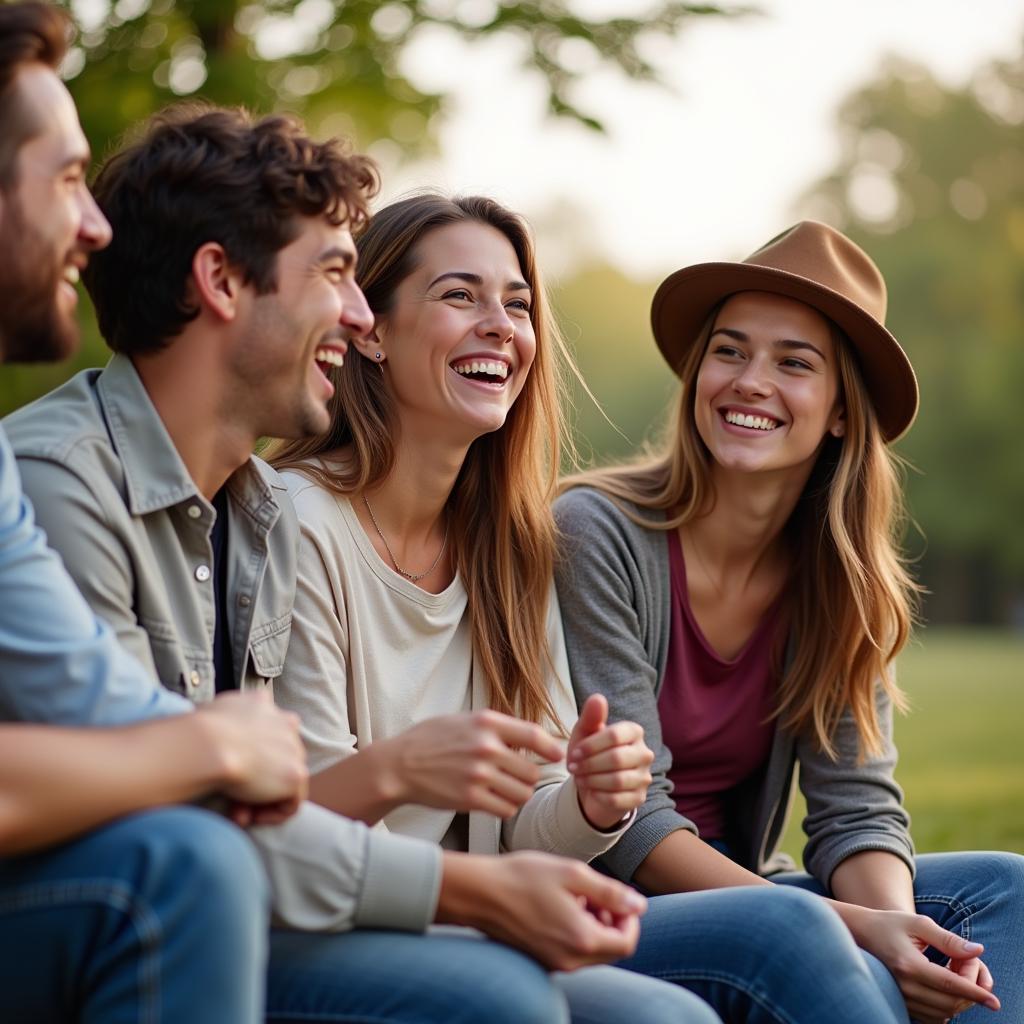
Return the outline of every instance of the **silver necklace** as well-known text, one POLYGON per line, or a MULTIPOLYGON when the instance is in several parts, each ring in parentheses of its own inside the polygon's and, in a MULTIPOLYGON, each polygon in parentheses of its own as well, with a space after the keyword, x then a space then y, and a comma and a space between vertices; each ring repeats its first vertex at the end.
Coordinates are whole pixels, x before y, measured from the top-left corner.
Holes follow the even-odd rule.
POLYGON ((363 500, 372 523, 386 550, 397 572, 404 577, 413 582, 419 581, 432 573, 439 563, 447 547, 448 533, 448 525, 447 518, 441 547, 435 559, 428 569, 419 573, 412 573, 401 567, 398 563, 378 523, 368 500, 364 495, 363 500))

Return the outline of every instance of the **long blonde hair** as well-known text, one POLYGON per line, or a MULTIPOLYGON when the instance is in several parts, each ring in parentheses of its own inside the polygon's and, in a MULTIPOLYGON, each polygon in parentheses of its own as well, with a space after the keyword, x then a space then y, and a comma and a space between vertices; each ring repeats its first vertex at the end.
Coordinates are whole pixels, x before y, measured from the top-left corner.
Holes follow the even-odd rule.
MULTIPOLYGON (((552 668, 546 626, 555 549, 555 529, 550 509, 562 449, 569 444, 562 415, 565 368, 573 369, 571 359, 549 308, 528 228, 518 216, 487 197, 447 197, 429 192, 401 200, 376 213, 358 239, 357 279, 375 316, 390 312, 398 286, 419 265, 419 249, 433 230, 467 220, 486 224, 501 232, 512 245, 532 294, 530 316, 537 342, 534 363, 502 428, 477 438, 470 447, 447 504, 448 530, 455 564, 467 591, 474 652, 489 686, 490 706, 498 711, 561 726, 544 682, 552 668)), ((297 470, 327 489, 345 495, 360 494, 386 478, 393 468, 399 437, 394 399, 376 365, 354 354, 331 373, 336 390, 330 404, 331 426, 327 433, 311 439, 275 443, 267 455, 275 467, 297 470), (318 457, 348 445, 353 456, 343 463, 318 457)))
MULTIPOLYGON (((913 621, 918 590, 897 548, 905 522, 899 458, 885 445, 851 345, 838 327, 830 322, 836 350, 846 427, 843 438, 828 437, 797 506, 785 528, 796 568, 787 590, 785 615, 795 641, 778 689, 775 715, 786 729, 812 734, 823 751, 836 758, 834 735, 845 708, 852 709, 862 755, 879 755, 884 742, 875 704, 876 686, 881 686, 898 709, 907 705, 892 673, 892 661, 907 641, 913 621)), ((680 368, 681 390, 660 440, 632 464, 593 470, 566 478, 559 490, 588 485, 609 495, 635 523, 656 530, 672 530, 707 513, 714 503, 710 457, 698 433, 694 419, 695 382, 718 312, 715 308, 680 368), (664 516, 642 515, 625 503, 664 516)))

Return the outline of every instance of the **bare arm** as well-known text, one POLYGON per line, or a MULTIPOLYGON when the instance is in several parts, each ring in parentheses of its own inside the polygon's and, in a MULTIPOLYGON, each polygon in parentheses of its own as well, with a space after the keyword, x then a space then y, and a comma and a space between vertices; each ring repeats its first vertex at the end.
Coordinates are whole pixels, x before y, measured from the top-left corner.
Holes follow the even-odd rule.
POLYGON ((378 740, 315 775, 310 786, 311 798, 336 812, 373 824, 397 806, 409 803, 466 811, 483 810, 501 817, 508 817, 530 798, 540 771, 523 752, 528 751, 545 760, 559 760, 562 755, 560 744, 540 727, 490 710, 441 716, 421 722, 395 737, 378 740))
POLYGON ((295 719, 278 711, 263 695, 235 695, 219 699, 202 711, 138 725, 109 729, 81 729, 15 724, 0 725, 0 855, 26 853, 67 839, 129 813, 156 806, 182 802, 215 792, 252 805, 270 804, 294 809, 305 790, 305 764, 295 719))
POLYGON ((906 865, 900 858, 882 850, 866 850, 845 859, 831 875, 830 886, 836 898, 845 902, 880 910, 898 910, 910 913, 915 913, 912 878, 906 865))
POLYGON ((737 864, 687 830, 677 830, 664 837, 651 851, 635 872, 634 880, 649 892, 662 894, 738 886, 768 885, 772 883, 737 864))
POLYGON ((369 745, 365 749, 355 752, 312 776, 310 780, 310 799, 330 810, 373 826, 386 815, 404 802, 404 789, 393 771, 389 752, 392 742, 382 740, 369 745))

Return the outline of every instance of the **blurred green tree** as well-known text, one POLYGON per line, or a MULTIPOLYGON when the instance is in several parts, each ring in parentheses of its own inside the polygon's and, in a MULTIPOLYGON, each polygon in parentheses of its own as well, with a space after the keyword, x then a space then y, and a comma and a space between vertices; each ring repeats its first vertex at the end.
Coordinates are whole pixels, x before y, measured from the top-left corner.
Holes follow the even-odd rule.
POLYGON ((889 326, 907 349, 921 382, 922 406, 918 423, 899 447, 917 469, 907 478, 911 509, 927 540, 920 542, 922 578, 933 592, 927 603, 928 618, 989 621, 1021 616, 1024 597, 1024 536, 1019 519, 1024 502, 1024 456, 1012 421, 1024 381, 1024 284, 1024 53, 1017 59, 983 65, 965 89, 944 88, 925 68, 892 60, 876 80, 847 99, 839 115, 843 154, 834 171, 811 189, 801 210, 846 228, 878 261, 889 285, 889 326))
MULTIPOLYGON (((655 0, 637 17, 592 17, 570 0, 390 0, 384 3, 373 0, 57 0, 71 12, 79 31, 63 70, 95 154, 101 159, 129 127, 169 102, 194 96, 226 104, 242 104, 259 111, 286 109, 301 113, 316 133, 351 135, 362 149, 378 138, 394 139, 410 157, 431 147, 433 116, 443 111, 445 96, 418 89, 405 70, 404 57, 417 45, 428 49, 434 32, 470 41, 506 36, 518 42, 524 67, 543 77, 551 115, 572 119, 595 130, 604 130, 599 118, 575 105, 572 93, 584 67, 613 66, 632 79, 660 81, 659 71, 644 55, 646 38, 676 34, 689 20, 704 16, 740 16, 750 9, 742 6, 655 0)), ((89 303, 82 303, 83 347, 72 362, 50 367, 7 367, 0 382, 0 416, 52 388, 79 369, 104 363, 108 354, 97 334, 89 303)))
POLYGON ((643 38, 674 33, 697 16, 741 14, 743 9, 677 0, 655 0, 640 17, 595 18, 582 13, 582 5, 560 0, 387 0, 71 0, 64 0, 82 31, 64 69, 88 136, 99 154, 130 125, 174 99, 199 95, 215 102, 246 105, 256 110, 289 109, 303 114, 314 129, 355 136, 362 147, 378 137, 396 138, 410 154, 430 143, 430 118, 441 109, 445 96, 418 88, 405 69, 403 56, 431 32, 449 33, 470 41, 502 35, 519 41, 524 67, 539 73, 546 85, 549 111, 602 131, 599 118, 575 105, 572 88, 585 64, 613 65, 632 79, 659 81, 658 69, 644 56, 643 38))

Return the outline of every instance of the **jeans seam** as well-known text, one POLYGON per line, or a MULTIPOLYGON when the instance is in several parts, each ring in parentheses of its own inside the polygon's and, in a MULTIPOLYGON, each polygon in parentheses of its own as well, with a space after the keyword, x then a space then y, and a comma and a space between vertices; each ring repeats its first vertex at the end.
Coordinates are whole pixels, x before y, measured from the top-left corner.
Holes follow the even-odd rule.
POLYGON ((123 915, 129 920, 139 939, 141 950, 137 971, 139 996, 139 1024, 159 1024, 160 968, 156 951, 160 946, 161 929, 158 917, 146 903, 138 898, 130 887, 118 882, 80 881, 69 880, 60 882, 31 884, 0 896, 0 915, 69 904, 100 903, 123 915))
POLYGON ((961 916, 961 920, 957 926, 961 929, 961 937, 969 941, 971 937, 971 920, 977 908, 970 904, 966 904, 955 898, 938 894, 915 894, 915 904, 928 903, 936 903, 944 905, 956 914, 961 916))
POLYGON ((381 1017, 347 1013, 308 1011, 291 1012, 283 1011, 279 1013, 271 1011, 265 1011, 263 1020, 283 1020, 287 1021, 298 1020, 338 1022, 342 1024, 395 1024, 394 1016, 381 1017))
POLYGON ((693 972, 682 969, 675 969, 668 971, 659 971, 655 970, 640 972, 647 976, 679 985, 682 980, 720 983, 736 989, 755 1002, 766 1012, 770 1014, 781 1024, 798 1024, 798 1022, 784 1013, 766 995, 752 989, 737 976, 707 971, 693 972))

